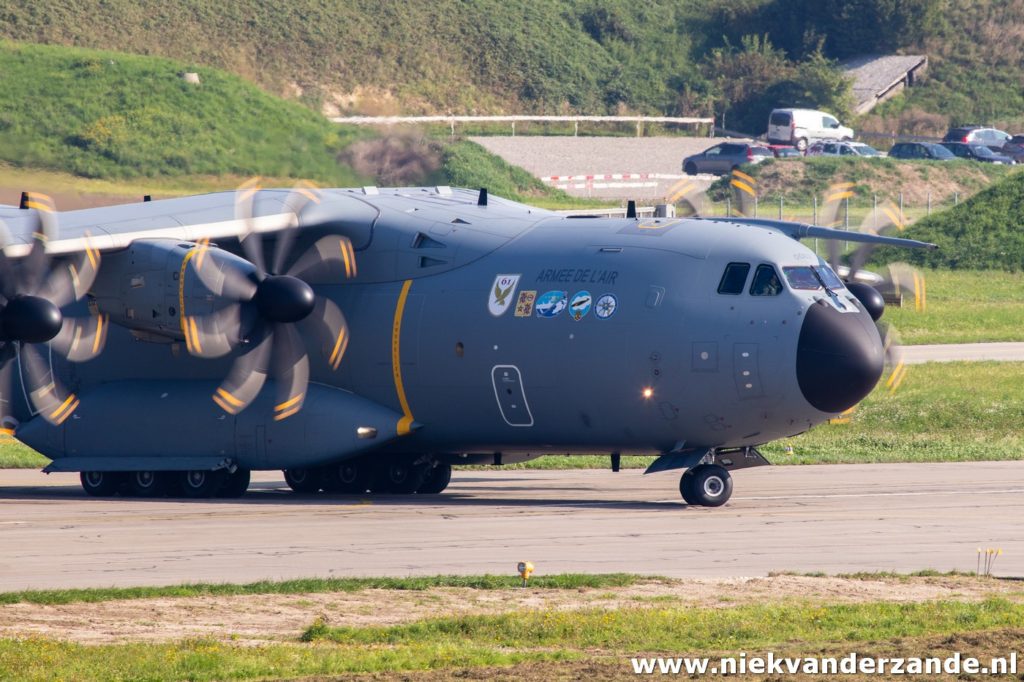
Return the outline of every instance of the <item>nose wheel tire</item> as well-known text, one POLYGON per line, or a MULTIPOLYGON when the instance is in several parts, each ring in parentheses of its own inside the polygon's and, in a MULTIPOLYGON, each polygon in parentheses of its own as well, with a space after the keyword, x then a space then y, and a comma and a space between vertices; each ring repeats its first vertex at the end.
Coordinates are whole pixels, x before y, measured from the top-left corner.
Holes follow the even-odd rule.
POLYGON ((724 505, 731 497, 733 486, 731 476, 727 470, 721 466, 705 464, 686 471, 681 478, 679 487, 681 495, 688 505, 715 507, 724 505))
POLYGON ((88 472, 81 472, 80 476, 81 484, 85 492, 91 496, 100 497, 109 497, 115 495, 120 489, 124 481, 124 475, 118 472, 101 472, 92 471, 88 472))
POLYGON ((450 464, 438 464, 428 470, 423 482, 417 490, 417 494, 437 494, 442 492, 449 484, 451 480, 452 468, 450 464))
POLYGON ((322 482, 320 471, 313 469, 297 468, 295 469, 288 469, 283 471, 286 483, 294 492, 306 494, 316 493, 320 490, 322 482))

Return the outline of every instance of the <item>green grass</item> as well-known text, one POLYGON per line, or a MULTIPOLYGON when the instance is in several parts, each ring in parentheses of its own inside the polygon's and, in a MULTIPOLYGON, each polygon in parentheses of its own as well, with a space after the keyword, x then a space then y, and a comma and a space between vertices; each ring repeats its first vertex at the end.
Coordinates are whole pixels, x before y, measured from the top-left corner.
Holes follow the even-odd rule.
MULTIPOLYGON (((0 604, 28 603, 50 605, 118 600, 161 598, 185 598, 207 596, 229 596, 275 594, 309 594, 339 592, 355 592, 369 589, 421 591, 437 588, 461 588, 481 590, 504 590, 521 588, 521 579, 517 576, 488 575, 464 576, 452 575, 396 578, 313 578, 282 581, 265 581, 243 584, 215 583, 200 583, 165 586, 47 590, 36 590, 0 593, 0 604)), ((656 581, 665 582, 667 578, 619 573, 609 574, 561 574, 532 577, 529 582, 530 589, 570 589, 627 587, 635 584, 656 581)))
POLYGON ((912 366, 895 396, 881 387, 856 408, 849 423, 823 424, 800 436, 766 445, 762 451, 776 464, 1014 460, 1024 456, 1024 432, 1019 428, 1024 414, 1024 393, 1019 389, 1024 380, 1024 363, 934 363, 912 366), (793 454, 785 454, 785 446, 793 447, 793 454))
POLYGON ((350 141, 371 132, 333 125, 303 106, 275 98, 238 77, 218 70, 165 59, 86 49, 20 44, 0 41, 0 71, 3 75, 5 104, 0 114, 0 161, 19 167, 42 168, 92 178, 125 179, 162 176, 214 175, 264 175, 287 178, 305 178, 332 185, 358 185, 363 179, 336 160, 337 153, 350 141), (198 71, 202 84, 187 84, 179 75, 187 71, 198 71))
POLYGON ((902 235, 939 244, 939 249, 931 251, 917 251, 900 254, 896 249, 880 249, 876 257, 881 260, 900 258, 921 266, 935 268, 1004 270, 1014 272, 1024 269, 1024 232, 1020 228, 1024 220, 1024 172, 1015 172, 1007 178, 989 187, 953 209, 936 214, 909 227, 902 235))
MULTIPOLYGON (((921 312, 916 311, 912 297, 908 297, 904 308, 888 306, 882 320, 895 326, 903 345, 925 344, 1024 341, 1024 272, 1011 273, 998 271, 956 270, 922 270, 926 283, 926 309, 921 312)), ((874 268, 875 272, 884 273, 884 268, 874 268)))
POLYGON ((556 662, 643 653, 696 654, 771 649, 814 653, 833 645, 859 651, 877 641, 900 641, 910 646, 914 637, 995 631, 1019 627, 1024 617, 1024 605, 997 598, 979 602, 943 601, 907 604, 882 602, 832 606, 794 602, 721 608, 632 607, 614 610, 552 611, 519 611, 501 615, 444 617, 388 627, 333 627, 318 619, 302 635, 303 643, 276 643, 253 647, 199 639, 170 643, 84 645, 37 637, 0 640, 0 678, 30 680, 70 679, 151 680, 289 679, 308 676, 487 667, 534 661, 556 662))

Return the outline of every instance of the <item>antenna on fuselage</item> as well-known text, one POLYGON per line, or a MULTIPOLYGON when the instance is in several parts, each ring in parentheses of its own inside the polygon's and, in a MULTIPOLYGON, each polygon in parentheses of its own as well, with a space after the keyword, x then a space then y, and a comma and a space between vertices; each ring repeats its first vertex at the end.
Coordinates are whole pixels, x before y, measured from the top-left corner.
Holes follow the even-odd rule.
POLYGON ((485 188, 480 188, 478 197, 477 206, 488 206, 488 190, 485 188))
POLYGON ((630 200, 627 202, 626 217, 627 218, 637 219, 637 213, 636 204, 635 200, 630 200))
POLYGON ((28 210, 29 197, 29 193, 26 191, 22 191, 19 205, 19 209, 24 210, 28 210))

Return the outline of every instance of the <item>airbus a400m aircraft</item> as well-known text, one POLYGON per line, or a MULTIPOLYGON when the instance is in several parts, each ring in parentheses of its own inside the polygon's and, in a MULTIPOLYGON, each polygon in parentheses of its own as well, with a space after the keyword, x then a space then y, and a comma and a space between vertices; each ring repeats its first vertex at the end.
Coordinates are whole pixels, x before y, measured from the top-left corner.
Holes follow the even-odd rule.
POLYGON ((21 206, 0 209, 7 231, 0 261, 3 422, 8 432, 54 461, 45 470, 79 472, 84 490, 94 495, 240 496, 247 490, 250 470, 281 469, 294 491, 439 493, 459 463, 507 463, 551 453, 609 453, 615 469, 620 453, 661 454, 649 470, 683 469, 679 490, 688 504, 718 506, 732 492, 731 470, 765 463, 755 446, 805 431, 856 404, 872 390, 883 370, 883 346, 874 322, 885 304, 870 286, 843 282, 826 263, 797 240, 807 237, 926 247, 920 242, 777 221, 569 217, 461 188, 260 189, 251 184, 232 192, 59 213, 43 195, 25 195, 21 206))

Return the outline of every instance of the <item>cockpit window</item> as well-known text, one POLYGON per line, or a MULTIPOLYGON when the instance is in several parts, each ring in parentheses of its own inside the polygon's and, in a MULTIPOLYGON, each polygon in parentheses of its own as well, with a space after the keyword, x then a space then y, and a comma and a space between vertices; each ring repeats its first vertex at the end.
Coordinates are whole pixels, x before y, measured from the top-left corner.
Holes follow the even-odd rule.
POLYGON ((754 296, 775 296, 780 294, 782 290, 782 285, 775 270, 771 265, 766 264, 762 264, 757 267, 750 288, 750 294, 754 296))
POLYGON ((824 286, 831 290, 838 290, 844 288, 842 281, 828 265, 822 265, 817 267, 805 266, 785 266, 783 270, 786 278, 792 288, 800 290, 815 290, 820 289, 824 286))
POLYGON ((783 268, 784 275, 793 289, 812 290, 823 288, 821 281, 810 266, 788 266, 783 268))
POLYGON ((826 287, 832 290, 838 290, 844 288, 844 285, 842 281, 832 269, 832 268, 826 265, 820 265, 814 268, 816 273, 819 275, 826 287))
POLYGON ((747 277, 751 267, 749 263, 729 263, 726 267, 720 282, 718 289, 718 293, 723 294, 737 295, 742 294, 747 277))

